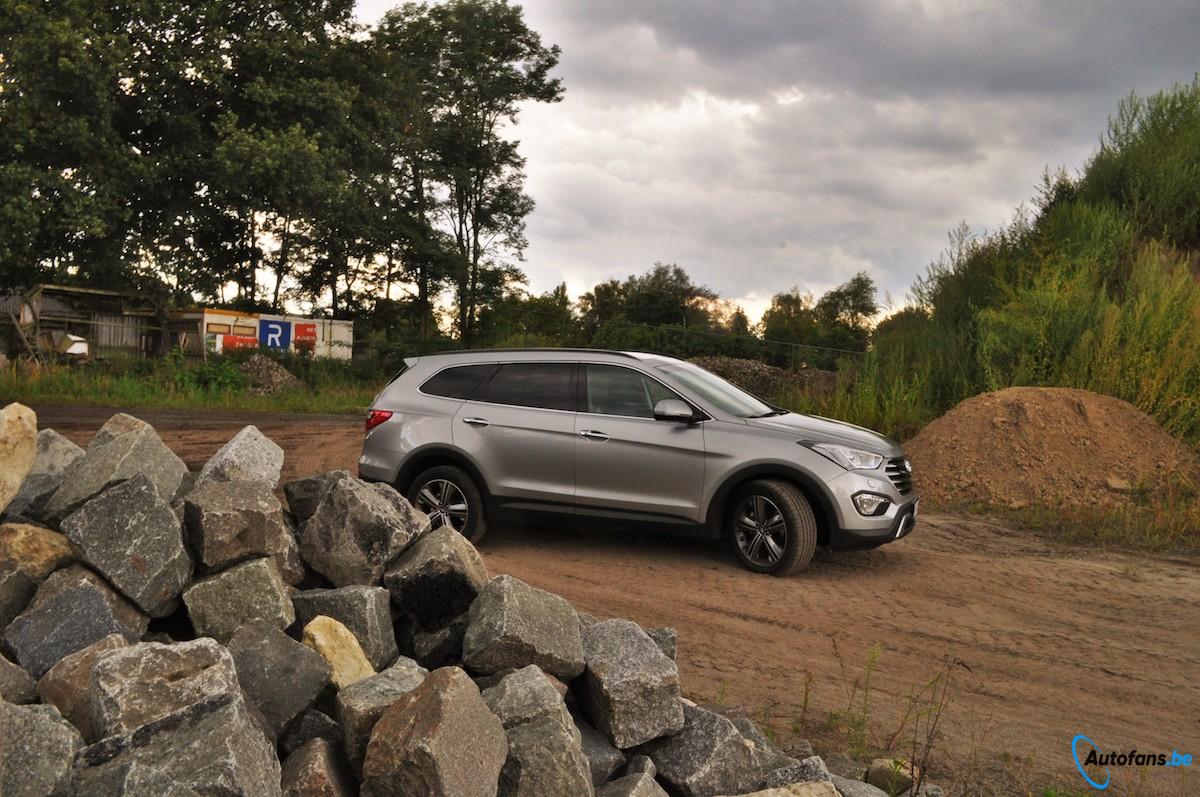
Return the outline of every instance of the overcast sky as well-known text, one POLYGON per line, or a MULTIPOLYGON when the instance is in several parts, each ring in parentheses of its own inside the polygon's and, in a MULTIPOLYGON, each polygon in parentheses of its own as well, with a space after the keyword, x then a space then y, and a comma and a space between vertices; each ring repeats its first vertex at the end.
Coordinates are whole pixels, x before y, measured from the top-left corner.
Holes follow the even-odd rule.
MULTIPOLYGON (((1006 223, 1018 203, 1032 197, 1046 165, 1078 169, 1092 151, 1119 99, 1134 90, 1144 94, 1191 78, 1200 66, 1200 1, 1050 0, 1043 2, 869 2, 865 0, 531 0, 523 4, 529 25, 563 50, 559 73, 566 87, 562 103, 525 108, 518 130, 536 208, 528 222, 527 272, 531 290, 542 293, 565 279, 573 297, 600 280, 643 272, 656 261, 679 263, 699 282, 742 304, 755 320, 775 293, 793 286, 819 294, 864 269, 900 304, 914 277, 945 247, 947 232, 964 219, 977 231, 1006 223)), ((359 20, 370 24, 394 4, 388 0, 359 0, 359 20)))

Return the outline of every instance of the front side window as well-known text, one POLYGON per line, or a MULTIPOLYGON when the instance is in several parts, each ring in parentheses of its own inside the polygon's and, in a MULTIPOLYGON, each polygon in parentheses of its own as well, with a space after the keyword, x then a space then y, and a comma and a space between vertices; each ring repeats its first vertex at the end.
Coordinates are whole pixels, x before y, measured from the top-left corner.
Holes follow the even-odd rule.
POLYGON ((653 407, 661 400, 679 398, 659 383, 633 370, 619 366, 590 364, 585 366, 587 404, 587 412, 630 417, 654 418, 653 407))
POLYGON ((680 385, 729 414, 744 418, 761 417, 776 414, 777 411, 751 394, 704 369, 689 363, 681 363, 661 366, 657 369, 667 374, 680 385))
POLYGON ((561 410, 575 410, 572 386, 572 375, 577 366, 570 363, 512 363, 501 366, 488 385, 485 400, 493 403, 561 410))

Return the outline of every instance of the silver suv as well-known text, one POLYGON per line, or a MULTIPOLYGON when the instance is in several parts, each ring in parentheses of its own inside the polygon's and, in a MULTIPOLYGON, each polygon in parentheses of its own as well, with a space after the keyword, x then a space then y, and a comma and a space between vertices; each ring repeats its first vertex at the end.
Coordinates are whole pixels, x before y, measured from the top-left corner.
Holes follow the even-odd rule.
POLYGON ((739 560, 752 571, 784 575, 808 564, 818 543, 838 549, 874 547, 904 536, 913 529, 919 502, 913 487, 910 462, 898 444, 874 432, 842 422, 790 412, 767 403, 690 362, 651 354, 581 349, 467 350, 407 359, 405 369, 377 396, 369 413, 359 476, 393 484, 438 525, 449 524, 474 542, 481 539, 489 523, 504 515, 539 516, 550 513, 617 526, 637 522, 680 533, 729 539, 739 560))

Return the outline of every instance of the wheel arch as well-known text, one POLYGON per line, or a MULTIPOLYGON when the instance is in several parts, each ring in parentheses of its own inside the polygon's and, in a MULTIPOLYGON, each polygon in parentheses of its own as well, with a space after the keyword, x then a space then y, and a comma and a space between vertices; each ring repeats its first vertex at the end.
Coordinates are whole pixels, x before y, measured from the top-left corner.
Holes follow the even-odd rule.
POLYGON ((491 493, 488 483, 479 467, 467 456, 459 450, 443 445, 434 444, 414 450, 401 465, 392 484, 402 495, 406 495, 413 480, 422 472, 434 467, 446 465, 459 467, 468 473, 484 495, 485 501, 491 501, 491 493))
POLYGON ((805 496, 811 507, 818 525, 818 545, 828 545, 837 517, 831 496, 815 476, 799 468, 777 463, 763 463, 745 467, 730 475, 718 486, 708 504, 705 516, 705 523, 714 537, 726 537, 727 533, 724 522, 729 509, 729 497, 739 488, 749 482, 762 479, 777 479, 793 485, 805 496))

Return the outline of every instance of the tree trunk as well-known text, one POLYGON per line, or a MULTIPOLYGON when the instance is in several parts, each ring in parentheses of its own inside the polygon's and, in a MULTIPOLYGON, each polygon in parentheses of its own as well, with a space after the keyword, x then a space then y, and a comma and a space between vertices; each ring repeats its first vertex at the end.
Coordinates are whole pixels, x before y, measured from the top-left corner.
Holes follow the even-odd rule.
POLYGON ((276 276, 272 300, 272 310, 276 313, 280 312, 279 298, 282 281, 288 268, 290 251, 290 216, 285 218, 285 226, 282 234, 279 258, 276 267, 276 276))

